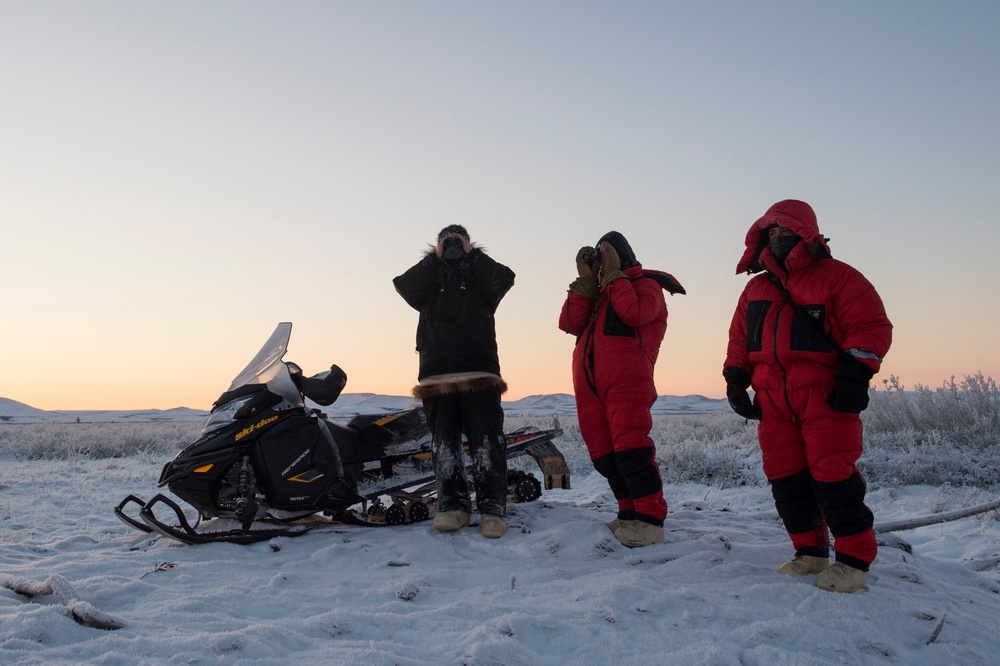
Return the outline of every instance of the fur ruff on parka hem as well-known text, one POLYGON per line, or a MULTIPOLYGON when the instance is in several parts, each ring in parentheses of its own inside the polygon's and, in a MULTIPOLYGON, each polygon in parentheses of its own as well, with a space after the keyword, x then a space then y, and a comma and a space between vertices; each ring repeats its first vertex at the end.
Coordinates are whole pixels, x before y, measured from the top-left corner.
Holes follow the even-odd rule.
POLYGON ((500 376, 489 373, 468 372, 432 376, 427 378, 413 388, 412 393, 413 397, 420 400, 446 395, 456 395, 497 389, 501 395, 507 391, 508 387, 506 383, 500 376))

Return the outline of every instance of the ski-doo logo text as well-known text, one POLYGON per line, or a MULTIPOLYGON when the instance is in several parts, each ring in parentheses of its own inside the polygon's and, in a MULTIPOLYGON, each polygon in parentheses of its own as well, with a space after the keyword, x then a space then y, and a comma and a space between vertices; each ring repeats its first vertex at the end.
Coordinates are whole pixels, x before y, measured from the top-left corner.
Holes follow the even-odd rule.
POLYGON ((238 441, 244 437, 261 428, 275 421, 280 417, 277 416, 271 416, 273 417, 266 418, 255 424, 246 428, 235 436, 234 441, 238 441))

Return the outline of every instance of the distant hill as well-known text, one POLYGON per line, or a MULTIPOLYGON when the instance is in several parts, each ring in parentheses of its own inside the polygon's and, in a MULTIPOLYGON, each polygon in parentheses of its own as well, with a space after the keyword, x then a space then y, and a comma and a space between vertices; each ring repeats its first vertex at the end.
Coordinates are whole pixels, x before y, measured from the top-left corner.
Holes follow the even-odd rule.
MULTIPOLYGON (((560 393, 554 394, 529 396, 516 401, 503 402, 505 412, 511 415, 576 415, 575 397, 570 394, 560 393)), ((712 399, 697 395, 688 396, 659 396, 651 409, 653 414, 698 414, 731 411, 726 399, 712 399)))
POLYGON ((166 422, 203 421, 210 412, 182 407, 165 410, 72 410, 50 411, 41 410, 7 398, 0 398, 0 424, 7 423, 23 424, 38 423, 108 422, 166 422))
MULTIPOLYGON (((200 422, 208 416, 208 411, 181 407, 164 410, 74 410, 46 411, 6 398, 0 398, 0 424, 127 422, 200 422)), ((348 418, 356 415, 400 411, 419 405, 419 401, 407 396, 389 396, 366 393, 342 394, 333 406, 319 408, 331 418, 348 418)), ((575 398, 569 394, 560 394, 534 395, 514 401, 505 401, 503 405, 506 415, 519 416, 576 415, 575 398)), ((652 408, 652 414, 700 414, 730 411, 726 399, 712 399, 697 395, 684 396, 660 396, 652 408)))

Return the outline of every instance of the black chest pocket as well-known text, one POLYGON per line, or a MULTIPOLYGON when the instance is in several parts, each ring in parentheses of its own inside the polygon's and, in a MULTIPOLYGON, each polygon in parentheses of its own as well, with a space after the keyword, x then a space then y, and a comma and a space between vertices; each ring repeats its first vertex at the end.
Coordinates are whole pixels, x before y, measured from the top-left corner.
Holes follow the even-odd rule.
POLYGON ((623 322, 614 311, 610 302, 607 305, 604 333, 607 336, 635 337, 635 330, 623 322))
POLYGON ((764 320, 767 312, 772 303, 767 300, 758 300, 749 302, 747 309, 746 334, 746 343, 748 351, 761 351, 764 320))
POLYGON ((824 333, 826 321, 826 307, 822 304, 815 304, 811 305, 804 305, 793 312, 790 345, 791 350, 827 353, 833 350, 830 342, 824 333))

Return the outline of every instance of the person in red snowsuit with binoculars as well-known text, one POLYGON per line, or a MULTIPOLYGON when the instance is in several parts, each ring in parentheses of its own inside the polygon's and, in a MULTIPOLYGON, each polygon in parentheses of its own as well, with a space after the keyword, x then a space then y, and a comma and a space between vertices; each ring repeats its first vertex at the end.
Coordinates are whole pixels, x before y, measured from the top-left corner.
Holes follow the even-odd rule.
POLYGON ((663 291, 685 294, 683 287, 668 273, 643 269, 624 235, 614 231, 604 235, 595 247, 585 246, 576 253, 578 278, 571 284, 559 318, 559 329, 577 337, 572 360, 574 389, 581 434, 596 470, 607 479, 618 504, 618 516, 607 525, 621 543, 632 548, 663 542, 663 525, 667 509, 653 441, 649 435, 652 425, 651 408, 657 397, 652 373, 667 325, 667 310, 663 291))

